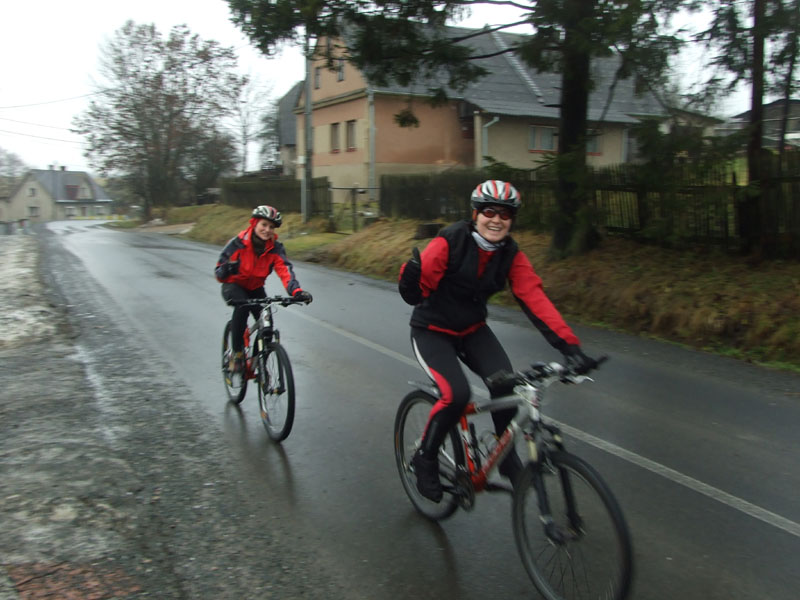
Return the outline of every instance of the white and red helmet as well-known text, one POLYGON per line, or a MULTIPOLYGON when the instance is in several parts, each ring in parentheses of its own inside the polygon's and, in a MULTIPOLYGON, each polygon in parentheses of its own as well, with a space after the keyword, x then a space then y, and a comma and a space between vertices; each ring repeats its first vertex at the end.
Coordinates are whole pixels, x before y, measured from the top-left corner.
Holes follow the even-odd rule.
POLYGON ((275 228, 280 227, 282 220, 281 213, 271 206, 265 205, 260 205, 253 210, 252 215, 252 219, 266 219, 272 222, 275 228))
POLYGON ((521 205, 520 196, 518 192, 514 186, 507 182, 496 180, 486 180, 475 188, 471 196, 471 202, 473 209, 478 210, 487 205, 494 205, 510 208, 515 214, 521 205))

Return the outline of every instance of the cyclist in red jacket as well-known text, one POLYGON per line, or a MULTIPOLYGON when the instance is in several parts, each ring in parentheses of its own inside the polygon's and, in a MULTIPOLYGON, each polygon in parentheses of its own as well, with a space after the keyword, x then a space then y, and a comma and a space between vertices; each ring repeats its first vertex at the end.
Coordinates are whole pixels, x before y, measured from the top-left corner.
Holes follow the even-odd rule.
MULTIPOLYGON (((512 371, 511 362, 495 335, 486 323, 488 298, 509 284, 513 294, 525 313, 551 345, 563 353, 568 363, 583 373, 595 367, 597 362, 582 353, 579 340, 544 293, 541 280, 509 234, 513 220, 521 204, 518 192, 510 183, 488 179, 476 187, 471 196, 472 218, 446 227, 432 240, 421 254, 414 247, 412 258, 400 268, 399 289, 404 301, 415 306, 411 316, 411 341, 416 358, 440 391, 440 398, 432 408, 419 450, 412 460, 420 493, 433 501, 440 501, 443 493, 438 470, 438 450, 448 432, 458 421, 470 398, 470 386, 460 364, 462 362, 484 380, 500 370, 512 371)), ((499 467, 500 473, 514 482, 523 464, 513 449, 499 467)), ((496 433, 501 434, 515 414, 515 410, 492 412, 496 433)), ((489 388, 491 398, 509 394, 511 390, 489 388)))
MULTIPOLYGON (((248 227, 230 240, 223 249, 216 264, 215 276, 222 284, 222 295, 226 302, 266 298, 266 292, 264 288, 266 278, 274 271, 278 274, 287 293, 291 296, 307 303, 312 301, 312 295, 301 288, 295 276, 292 264, 287 258, 283 244, 277 241, 276 229, 282 224, 281 213, 271 206, 262 205, 254 208, 248 227)), ((249 312, 258 318, 258 308, 254 307, 239 306, 233 308, 232 325, 233 372, 241 371, 243 367, 243 336, 249 312)))

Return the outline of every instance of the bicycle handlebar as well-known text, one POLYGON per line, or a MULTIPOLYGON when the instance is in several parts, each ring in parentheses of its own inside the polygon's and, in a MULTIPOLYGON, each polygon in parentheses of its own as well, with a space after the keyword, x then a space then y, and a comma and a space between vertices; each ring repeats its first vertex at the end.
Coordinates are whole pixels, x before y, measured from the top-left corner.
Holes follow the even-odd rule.
POLYGON ((246 306, 257 306, 262 307, 274 304, 279 304, 284 307, 289 305, 307 303, 304 300, 293 297, 276 295, 271 297, 243 300, 232 300, 227 302, 228 305, 237 307, 246 306))
MULTIPOLYGON (((557 380, 566 383, 580 383, 588 379, 587 373, 579 373, 572 368, 556 362, 541 363, 532 364, 530 369, 512 373, 501 371, 489 376, 486 381, 489 387, 508 385, 514 385, 522 383, 534 384, 539 383, 547 386, 557 380)), ((608 356, 604 355, 597 359, 595 369, 608 360, 608 356)))

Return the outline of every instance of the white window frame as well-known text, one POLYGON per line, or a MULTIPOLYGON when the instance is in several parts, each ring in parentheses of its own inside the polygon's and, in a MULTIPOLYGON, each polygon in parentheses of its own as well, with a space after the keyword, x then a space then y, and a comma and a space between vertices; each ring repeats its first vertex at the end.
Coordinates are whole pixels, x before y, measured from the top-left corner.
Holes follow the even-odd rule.
POLYGON ((601 154, 602 151, 600 142, 602 135, 602 130, 591 130, 587 130, 587 135, 586 150, 587 154, 601 154))
POLYGON ((331 123, 330 128, 330 150, 332 153, 336 153, 340 152, 340 122, 331 123))
POLYGON ((535 125, 529 127, 528 149, 535 152, 553 152, 557 151, 558 130, 556 127, 535 125), (548 134, 551 147, 545 147, 543 140, 543 134, 548 134))
POLYGON ((348 120, 346 123, 346 150, 351 151, 356 149, 356 120, 348 120))

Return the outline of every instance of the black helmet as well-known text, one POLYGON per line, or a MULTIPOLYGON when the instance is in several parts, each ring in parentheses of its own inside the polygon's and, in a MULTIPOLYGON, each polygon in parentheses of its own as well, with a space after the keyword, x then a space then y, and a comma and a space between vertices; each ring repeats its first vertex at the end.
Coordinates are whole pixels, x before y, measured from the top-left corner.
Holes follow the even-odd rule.
POLYGON ((518 192, 514 186, 507 182, 496 180, 486 180, 475 188, 471 196, 471 202, 473 209, 479 210, 483 207, 489 205, 496 205, 510 208, 515 214, 521 205, 520 197, 518 192))
POLYGON ((252 217, 258 219, 266 219, 272 222, 276 228, 281 226, 282 220, 281 213, 273 207, 266 205, 260 205, 253 210, 252 217))

